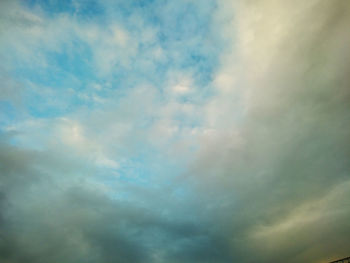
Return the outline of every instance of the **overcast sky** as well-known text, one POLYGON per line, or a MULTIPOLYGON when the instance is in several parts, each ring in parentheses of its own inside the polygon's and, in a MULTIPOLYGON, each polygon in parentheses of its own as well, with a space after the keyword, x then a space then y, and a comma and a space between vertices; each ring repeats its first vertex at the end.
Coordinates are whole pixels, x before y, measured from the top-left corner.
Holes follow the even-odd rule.
POLYGON ((0 262, 7 263, 202 263, 258 262, 323 263, 350 255, 350 0, 201 0, 46 0, 0 0, 0 262))

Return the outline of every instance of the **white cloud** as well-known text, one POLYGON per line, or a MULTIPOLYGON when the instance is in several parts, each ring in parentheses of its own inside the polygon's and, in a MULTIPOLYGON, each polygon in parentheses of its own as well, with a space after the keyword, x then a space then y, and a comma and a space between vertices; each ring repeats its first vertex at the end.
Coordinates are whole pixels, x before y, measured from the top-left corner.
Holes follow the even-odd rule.
MULTIPOLYGON (((343 50, 350 42, 345 26, 349 21, 350 5, 341 2, 313 1, 309 2, 301 1, 285 2, 269 0, 265 1, 220 1, 216 21, 220 27, 219 35, 227 42, 221 57, 220 64, 212 83, 217 92, 205 106, 204 131, 196 161, 188 173, 202 194, 203 202, 217 207, 222 203, 227 203, 226 209, 212 208, 217 212, 212 211, 229 232, 231 248, 240 260, 246 257, 245 251, 254 251, 255 255, 245 261, 253 261, 256 256, 263 262, 282 262, 282 255, 289 255, 290 262, 327 260, 327 253, 342 255, 345 251, 324 239, 321 233, 327 236, 337 236, 340 242, 347 243, 344 234, 350 210, 345 209, 340 212, 333 201, 328 204, 328 191, 340 188, 349 182, 344 176, 349 167, 344 162, 348 155, 341 148, 347 141, 348 134, 341 127, 346 121, 348 115, 342 95, 348 98, 348 88, 344 84, 348 79, 338 54, 348 54, 343 50), (304 253, 297 254, 298 249, 303 249, 304 253), (252 239, 250 235, 259 235, 252 239), (325 227, 324 221, 330 225, 325 227)), ((337 200, 343 204, 348 193, 337 200)))

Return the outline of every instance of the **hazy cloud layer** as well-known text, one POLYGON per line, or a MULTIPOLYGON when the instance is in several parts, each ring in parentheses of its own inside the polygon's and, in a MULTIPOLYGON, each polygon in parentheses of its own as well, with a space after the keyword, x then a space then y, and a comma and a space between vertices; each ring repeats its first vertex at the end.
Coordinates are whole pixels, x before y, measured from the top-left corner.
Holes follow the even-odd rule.
POLYGON ((350 88, 350 52, 350 4, 346 1, 293 1, 289 3, 275 0, 251 1, 126 1, 1 1, 0 8, 0 193, 0 261, 7 263, 32 262, 151 262, 213 262, 326 262, 350 255, 350 144, 350 88))

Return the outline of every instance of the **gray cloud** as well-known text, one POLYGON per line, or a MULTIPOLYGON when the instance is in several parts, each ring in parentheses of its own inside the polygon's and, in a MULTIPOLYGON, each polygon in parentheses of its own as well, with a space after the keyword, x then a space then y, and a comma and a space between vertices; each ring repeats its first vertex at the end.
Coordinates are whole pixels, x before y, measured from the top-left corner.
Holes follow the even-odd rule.
MULTIPOLYGON (((350 39, 346 28, 349 23, 350 4, 340 1, 336 2, 316 1, 307 4, 297 0, 292 5, 275 1, 251 1, 247 3, 234 4, 236 14, 231 23, 236 25, 238 31, 233 40, 235 44, 231 55, 223 58, 222 70, 218 74, 230 74, 235 84, 216 98, 214 103, 232 111, 216 115, 212 135, 203 138, 203 147, 189 178, 196 182, 203 193, 203 202, 212 202, 213 212, 221 223, 235 258, 241 262, 322 262, 347 255, 349 246, 348 235, 350 211, 348 206, 349 162, 350 113, 348 108, 349 94, 349 71, 347 47, 350 39), (219 130, 214 127, 222 123, 225 127, 219 130)), ((217 84, 219 91, 226 83, 221 80, 217 84)))
MULTIPOLYGON (((220 63, 211 83, 214 90, 207 103, 191 104, 195 110, 188 114, 188 118, 204 118, 199 128, 190 130, 183 129, 179 140, 169 135, 174 125, 174 114, 189 109, 166 93, 147 86, 123 91, 110 92, 112 98, 106 98, 105 105, 94 112, 84 109, 62 118, 23 121, 0 134, 0 261, 6 263, 29 262, 92 262, 174 262, 326 262, 349 254, 350 214, 350 163, 350 131, 349 46, 350 5, 345 1, 295 1, 288 3, 275 0, 235 2, 223 0, 217 3, 210 37, 220 36, 220 40, 210 40, 224 47, 220 63), (150 162, 154 172, 160 170, 159 174, 137 183, 105 174, 117 171, 120 159, 140 157, 148 146, 149 151, 144 154, 165 155, 135 162, 141 171, 144 167, 141 161, 150 162), (166 158, 180 165, 184 156, 190 156, 187 169, 183 169, 174 176, 171 165, 162 163, 166 158), (187 150, 194 145, 199 147, 198 151, 187 150), (167 169, 159 169, 163 164, 167 169)), ((181 34, 169 31, 169 57, 177 57, 174 46, 187 46, 185 39, 197 29, 181 23, 181 34)), ((28 17, 9 16, 17 21, 16 26, 44 27, 36 17, 26 13, 28 17)), ((16 85, 5 76, 3 80, 4 92, 0 99, 16 96, 16 85)), ((165 33, 176 26, 172 17, 167 18, 167 12, 174 7, 170 4, 156 10, 164 13, 165 33)), ((54 37, 46 44, 55 49, 57 44, 54 37)), ((62 25, 73 22, 63 16, 62 25)), ((188 22, 195 18, 186 13, 188 22)), ((203 52, 210 52, 211 48, 206 46, 203 52)), ((211 13, 203 7, 204 14, 211 13)))
MULTIPOLYGON (((57 152, 44 152, 29 150, 25 150, 2 142, 0 155, 1 167, 1 248, 0 258, 2 262, 106 262, 168 262, 224 262, 225 252, 220 244, 220 238, 214 233, 210 232, 210 228, 200 221, 195 220, 185 214, 181 216, 182 210, 172 211, 170 215, 164 215, 163 211, 169 207, 155 209, 132 202, 112 199, 79 174, 84 168, 77 166, 76 162, 71 162, 72 156, 62 156, 57 152), (171 215, 176 212, 181 214, 177 217, 171 215)), ((161 191, 155 195, 166 196, 165 192, 161 191)))

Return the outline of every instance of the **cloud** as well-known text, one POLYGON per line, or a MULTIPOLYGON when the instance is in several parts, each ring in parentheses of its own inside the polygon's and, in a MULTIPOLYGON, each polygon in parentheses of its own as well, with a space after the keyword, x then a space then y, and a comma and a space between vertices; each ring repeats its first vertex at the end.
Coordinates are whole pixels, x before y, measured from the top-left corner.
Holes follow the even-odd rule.
POLYGON ((342 0, 329 2, 323 0, 284 2, 275 0, 253 1, 233 1, 225 0, 198 2, 186 1, 92 2, 94 13, 81 1, 65 4, 34 2, 30 3, 3 1, 0 5, 1 51, 2 65, 0 103, 5 110, 0 117, 0 261, 8 263, 24 262, 173 262, 324 262, 347 256, 349 244, 349 145, 350 129, 348 60, 350 5, 342 0))
POLYGON ((319 262, 346 255, 347 239, 343 233, 348 230, 349 212, 346 205, 341 208, 336 204, 345 202, 348 191, 339 190, 349 183, 349 167, 346 161, 349 157, 348 136, 348 124, 349 113, 346 109, 349 92, 346 84, 348 77, 341 58, 345 53, 345 46, 349 44, 349 37, 345 32, 350 6, 342 2, 330 3, 323 1, 284 3, 276 1, 256 1, 233 3, 222 1, 218 17, 230 17, 223 31, 232 42, 223 56, 221 66, 213 83, 219 94, 211 100, 207 107, 208 116, 207 123, 214 131, 203 136, 199 155, 190 176, 202 192, 203 202, 214 203, 208 213, 214 213, 223 228, 235 258, 241 262, 250 262, 258 259, 262 262, 319 262), (336 194, 340 199, 332 199, 336 194), (234 10, 230 16, 229 10, 234 10))
MULTIPOLYGON (((222 248, 217 246, 215 234, 208 232, 205 226, 184 215, 171 215, 175 212, 167 208, 177 200, 168 199, 164 202, 155 199, 146 206, 142 205, 141 199, 137 198, 137 203, 112 199, 107 195, 103 188, 99 188, 86 174, 90 168, 82 162, 73 161, 72 156, 62 155, 56 152, 44 152, 20 149, 16 147, 2 143, 0 157, 2 163, 7 165, 1 165, 1 209, 1 226, 3 230, 1 237, 1 260, 5 262, 19 262, 23 261, 38 262, 50 260, 50 262, 75 262, 79 260, 95 262, 154 262, 166 260, 170 262, 178 262, 173 258, 180 258, 182 262, 206 262, 207 257, 216 259, 220 262, 222 248), (171 214, 164 213, 167 209, 171 214)), ((165 196, 161 189, 151 195, 158 196, 165 196)), ((128 191, 140 196, 140 189, 134 193, 131 187, 128 191)))

